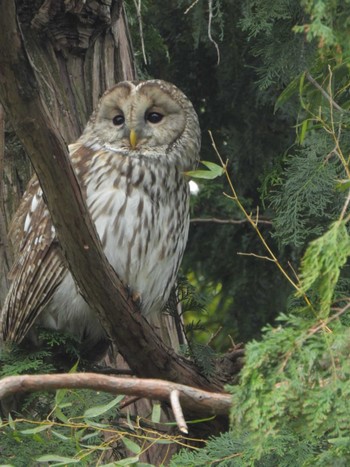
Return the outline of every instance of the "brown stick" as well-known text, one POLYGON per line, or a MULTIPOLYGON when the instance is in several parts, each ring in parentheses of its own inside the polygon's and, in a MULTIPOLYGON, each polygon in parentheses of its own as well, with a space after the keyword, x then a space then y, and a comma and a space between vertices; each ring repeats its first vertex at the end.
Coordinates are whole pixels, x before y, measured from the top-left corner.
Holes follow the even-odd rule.
POLYGON ((93 373, 76 373, 74 374, 34 375, 11 376, 3 378, 0 382, 0 399, 7 397, 19 392, 28 391, 32 392, 37 391, 54 390, 66 388, 71 389, 90 389, 98 391, 104 391, 109 393, 129 395, 137 397, 165 401, 169 402, 171 398, 171 394, 175 391, 182 406, 193 413, 200 413, 205 416, 216 415, 228 415, 231 405, 231 395, 222 393, 212 393, 188 386, 161 380, 153 379, 126 378, 101 375, 93 373))

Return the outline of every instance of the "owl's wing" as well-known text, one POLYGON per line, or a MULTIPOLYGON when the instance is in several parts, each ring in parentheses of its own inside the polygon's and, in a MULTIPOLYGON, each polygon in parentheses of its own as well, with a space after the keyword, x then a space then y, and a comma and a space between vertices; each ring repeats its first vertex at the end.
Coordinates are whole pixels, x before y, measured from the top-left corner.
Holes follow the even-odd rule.
POLYGON ((5 340, 20 342, 28 332, 43 309, 52 297, 53 292, 63 278, 65 270, 65 266, 62 255, 55 237, 55 232, 49 212, 44 202, 42 192, 37 178, 33 177, 23 198, 10 229, 10 236, 16 252, 17 260, 13 266, 10 276, 13 281, 9 291, 0 315, 0 336, 5 340))

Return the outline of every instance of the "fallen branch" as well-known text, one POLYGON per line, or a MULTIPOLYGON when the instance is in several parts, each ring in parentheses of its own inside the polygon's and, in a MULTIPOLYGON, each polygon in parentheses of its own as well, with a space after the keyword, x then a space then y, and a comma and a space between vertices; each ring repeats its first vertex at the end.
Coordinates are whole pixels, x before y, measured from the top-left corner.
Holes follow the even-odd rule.
POLYGON ((206 417, 213 415, 228 415, 231 405, 231 395, 224 393, 213 393, 192 387, 163 380, 153 379, 128 378, 109 376, 92 373, 77 373, 73 374, 33 375, 10 376, 0 380, 0 400, 20 392, 30 392, 63 389, 91 389, 97 391, 103 391, 114 394, 121 394, 135 397, 152 399, 171 403, 175 418, 181 431, 186 432, 187 428, 182 411, 182 407, 193 413, 200 413, 206 417))

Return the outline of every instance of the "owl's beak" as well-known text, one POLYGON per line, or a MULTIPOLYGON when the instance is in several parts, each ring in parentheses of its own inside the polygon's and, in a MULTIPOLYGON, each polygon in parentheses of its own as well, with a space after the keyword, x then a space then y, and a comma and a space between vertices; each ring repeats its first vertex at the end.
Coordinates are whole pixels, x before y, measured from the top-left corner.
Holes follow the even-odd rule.
POLYGON ((131 129, 130 132, 129 139, 132 150, 136 148, 137 141, 137 137, 136 133, 134 129, 131 129))

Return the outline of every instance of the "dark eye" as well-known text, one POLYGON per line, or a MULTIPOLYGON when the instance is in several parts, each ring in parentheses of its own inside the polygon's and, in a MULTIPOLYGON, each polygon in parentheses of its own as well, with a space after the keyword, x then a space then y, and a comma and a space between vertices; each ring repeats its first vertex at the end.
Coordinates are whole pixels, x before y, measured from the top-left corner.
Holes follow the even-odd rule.
POLYGON ((116 126, 120 126, 124 123, 125 119, 123 115, 116 115, 113 119, 113 121, 112 119, 114 125, 116 126))
POLYGON ((158 123, 163 119, 163 115, 157 112, 151 112, 147 114, 146 119, 147 120, 151 123, 154 124, 158 123))

